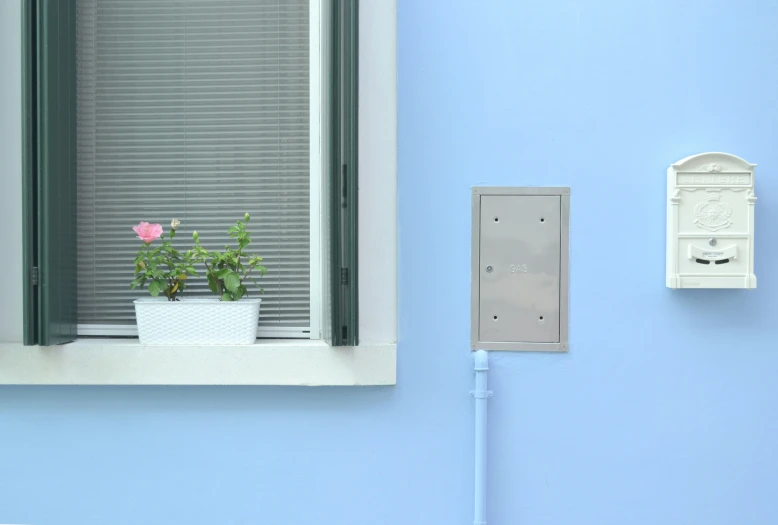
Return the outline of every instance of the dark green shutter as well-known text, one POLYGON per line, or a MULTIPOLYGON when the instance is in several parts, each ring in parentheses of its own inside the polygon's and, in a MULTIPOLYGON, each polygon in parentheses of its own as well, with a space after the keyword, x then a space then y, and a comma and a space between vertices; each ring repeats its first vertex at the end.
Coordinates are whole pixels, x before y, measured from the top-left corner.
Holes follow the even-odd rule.
POLYGON ((331 197, 331 246, 332 314, 332 344, 337 346, 358 344, 358 257, 358 210, 357 206, 358 186, 358 6, 357 0, 332 1, 332 87, 332 138, 331 197))
POLYGON ((24 162, 23 177, 25 303, 24 344, 55 345, 76 339, 76 103, 75 0, 25 0, 23 23, 24 74, 23 97, 24 162))
POLYGON ((35 175, 37 168, 35 151, 36 123, 36 74, 35 70, 36 58, 36 0, 24 0, 22 16, 22 105, 22 127, 23 141, 22 164, 23 190, 22 200, 23 220, 23 337, 24 345, 38 344, 37 319, 37 288, 34 284, 33 269, 37 260, 37 241, 35 237, 36 197, 36 179, 35 175))

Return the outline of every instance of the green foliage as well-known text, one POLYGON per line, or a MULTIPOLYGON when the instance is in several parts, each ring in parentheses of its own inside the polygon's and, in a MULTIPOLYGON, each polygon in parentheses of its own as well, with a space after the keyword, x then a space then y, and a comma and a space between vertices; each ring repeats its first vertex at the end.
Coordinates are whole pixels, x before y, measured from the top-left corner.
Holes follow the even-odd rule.
POLYGON ((195 246, 191 253, 192 260, 201 262, 205 265, 208 284, 209 289, 224 301, 236 301, 248 295, 248 289, 244 283, 248 280, 257 285, 253 277, 265 275, 267 269, 261 264, 262 258, 256 255, 247 254, 245 250, 251 242, 251 235, 246 228, 251 216, 246 212, 243 221, 238 220, 235 225, 228 229, 228 237, 234 240, 237 246, 234 250, 226 245, 224 251, 209 251, 202 247, 197 232, 193 232, 195 246))
POLYGON ((171 301, 176 301, 185 288, 187 277, 198 275, 194 266, 192 251, 182 252, 173 247, 172 242, 177 232, 171 228, 169 239, 165 239, 164 233, 160 238, 162 244, 152 248, 150 243, 145 243, 138 251, 134 260, 135 268, 134 278, 130 285, 131 289, 139 288, 143 289, 148 283, 148 291, 153 297, 157 297, 161 294, 171 301))

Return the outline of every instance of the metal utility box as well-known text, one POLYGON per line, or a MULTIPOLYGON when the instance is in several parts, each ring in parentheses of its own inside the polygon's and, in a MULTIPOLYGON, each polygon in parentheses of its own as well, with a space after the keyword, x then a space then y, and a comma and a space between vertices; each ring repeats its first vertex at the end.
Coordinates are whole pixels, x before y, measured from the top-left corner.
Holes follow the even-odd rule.
POLYGON ((568 347, 568 288, 569 188, 493 187, 475 187, 472 196, 472 278, 471 349, 534 351, 566 351, 568 347))
POLYGON ((731 154, 714 152, 690 156, 671 165, 667 172, 667 240, 666 285, 670 288, 756 288, 757 280, 754 271, 754 211, 756 199, 754 188, 755 165, 731 154))

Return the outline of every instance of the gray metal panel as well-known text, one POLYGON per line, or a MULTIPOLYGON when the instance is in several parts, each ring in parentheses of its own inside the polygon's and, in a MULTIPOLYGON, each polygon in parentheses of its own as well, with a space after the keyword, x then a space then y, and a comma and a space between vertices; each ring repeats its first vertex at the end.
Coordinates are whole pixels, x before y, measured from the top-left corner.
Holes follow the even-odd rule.
POLYGON ((481 196, 480 285, 479 341, 508 342, 559 343, 559 296, 561 217, 560 196, 501 196, 481 196))
POLYGON ((541 351, 566 351, 568 346, 568 256, 569 234, 569 188, 542 188, 480 187, 473 190, 471 349, 541 351))

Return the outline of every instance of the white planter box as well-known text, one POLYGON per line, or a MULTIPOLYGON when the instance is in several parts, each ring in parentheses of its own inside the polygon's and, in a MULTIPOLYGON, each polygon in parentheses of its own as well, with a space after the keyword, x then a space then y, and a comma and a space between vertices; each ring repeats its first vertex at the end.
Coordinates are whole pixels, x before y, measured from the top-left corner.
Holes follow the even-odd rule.
POLYGON ((244 299, 232 302, 206 298, 183 298, 178 301, 172 302, 163 297, 138 299, 134 301, 139 339, 141 344, 188 345, 221 344, 255 344, 257 333, 259 312, 261 299, 244 299))

